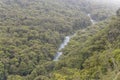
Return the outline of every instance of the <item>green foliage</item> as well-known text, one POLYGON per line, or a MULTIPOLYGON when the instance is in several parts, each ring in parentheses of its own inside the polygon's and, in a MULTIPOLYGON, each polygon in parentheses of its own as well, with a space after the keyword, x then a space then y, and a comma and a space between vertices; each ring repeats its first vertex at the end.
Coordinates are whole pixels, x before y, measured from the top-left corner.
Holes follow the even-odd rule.
POLYGON ((120 49, 115 49, 112 53, 114 56, 114 58, 118 67, 119 68, 120 68, 120 64, 119 66, 120 62, 120 49))
POLYGON ((8 79, 6 80, 25 80, 25 79, 18 75, 12 75, 8 76, 8 79))
POLYGON ((54 73, 53 72, 52 79, 55 80, 77 80, 82 79, 80 77, 80 73, 78 72, 81 72, 77 69, 69 68, 71 69, 67 68, 63 67, 65 68, 63 68, 60 70, 54 73))
POLYGON ((1 62, 0 63, 0 80, 4 80, 6 75, 5 74, 4 64, 1 62))
MULTIPOLYGON (((119 19, 115 17, 111 22, 107 21, 99 23, 96 25, 90 26, 91 22, 87 14, 91 13, 93 18, 96 20, 103 20, 107 18, 112 15, 116 8, 111 8, 111 6, 99 3, 93 2, 95 0, 52 0, 54 1, 48 0, 0 0, 0 80, 77 80, 84 79, 82 80, 95 79, 102 79, 101 77, 107 78, 105 77, 111 74, 108 72, 115 73, 119 68, 119 45, 120 47, 119 26, 120 26, 119 19), (60 44, 63 40, 66 35, 70 35, 77 31, 76 35, 72 39, 69 44, 63 51, 63 55, 59 62, 53 62, 54 56, 60 44), (102 29, 106 26, 109 26, 104 30, 102 29), (105 63, 101 64, 101 61, 105 63), (109 11, 109 16, 108 14, 109 11)), ((117 11, 117 15, 119 16, 119 11, 117 11)))
POLYGON ((62 77, 64 78, 63 80, 77 80, 81 79, 82 80, 89 80, 87 79, 93 80, 91 79, 100 80, 119 80, 120 60, 119 54, 120 54, 120 33, 120 26, 119 17, 117 17, 107 22, 99 23, 93 26, 87 28, 83 30, 78 31, 75 37, 72 38, 72 39, 66 48, 62 51, 64 51, 63 55, 64 54, 59 62, 59 63, 56 68, 57 69, 59 69, 53 73, 56 80, 59 76, 61 79, 59 80, 62 80, 62 79, 62 77), (78 71, 75 72, 74 72, 75 70, 71 71, 74 73, 72 75, 68 75, 71 73, 69 71, 63 70, 63 67, 66 67, 66 69, 73 68, 73 69, 77 68, 77 70, 79 70, 78 74, 78 79, 74 79, 76 78, 72 77, 71 79, 67 79, 68 76, 69 78, 78 71), (105 27, 106 26, 108 27, 105 27))

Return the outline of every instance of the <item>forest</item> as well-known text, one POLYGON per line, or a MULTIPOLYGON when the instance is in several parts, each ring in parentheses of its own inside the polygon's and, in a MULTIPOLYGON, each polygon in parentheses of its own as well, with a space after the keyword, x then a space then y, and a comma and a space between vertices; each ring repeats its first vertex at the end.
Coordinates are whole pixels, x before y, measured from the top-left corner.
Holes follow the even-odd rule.
POLYGON ((100 2, 96 0, 0 0, 0 80, 120 80, 120 6, 116 4, 110 3, 100 2), (74 35, 70 40, 70 42, 66 45, 64 49, 60 50, 63 52, 58 61, 53 61, 56 54, 60 45, 64 40, 65 36, 69 35, 74 35), (96 22, 93 24, 88 14, 90 14, 91 18, 96 22))

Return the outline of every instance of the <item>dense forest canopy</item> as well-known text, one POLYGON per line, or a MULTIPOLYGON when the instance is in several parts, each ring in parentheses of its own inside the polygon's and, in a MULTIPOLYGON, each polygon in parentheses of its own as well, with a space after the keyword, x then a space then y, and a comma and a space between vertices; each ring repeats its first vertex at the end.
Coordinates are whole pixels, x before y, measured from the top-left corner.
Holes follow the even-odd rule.
POLYGON ((100 80, 119 80, 120 60, 120 16, 119 1, 117 0, 113 1, 113 0, 74 0, 0 0, 0 80, 87 80, 91 79, 100 80), (63 54, 58 61, 52 61, 60 45, 65 38, 63 37, 75 34, 71 39, 68 45, 62 50, 63 54), (87 14, 90 14, 91 18, 97 22, 97 23, 93 25, 90 18, 87 14))

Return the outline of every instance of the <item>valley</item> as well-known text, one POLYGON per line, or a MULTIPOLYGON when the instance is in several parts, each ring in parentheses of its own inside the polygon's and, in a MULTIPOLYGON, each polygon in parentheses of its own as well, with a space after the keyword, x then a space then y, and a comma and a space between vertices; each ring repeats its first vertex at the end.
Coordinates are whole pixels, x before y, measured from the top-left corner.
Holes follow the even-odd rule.
POLYGON ((40 0, 0 0, 0 80, 119 80, 120 60, 120 9, 119 2, 112 1, 96 0, 40 0))

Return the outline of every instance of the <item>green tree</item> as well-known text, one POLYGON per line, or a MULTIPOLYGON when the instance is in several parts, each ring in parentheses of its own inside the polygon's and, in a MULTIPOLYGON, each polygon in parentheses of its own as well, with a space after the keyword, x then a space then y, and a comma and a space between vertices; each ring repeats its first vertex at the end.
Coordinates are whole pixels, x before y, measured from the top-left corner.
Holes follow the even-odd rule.
POLYGON ((0 60, 0 80, 6 80, 6 77, 4 65, 0 60))

